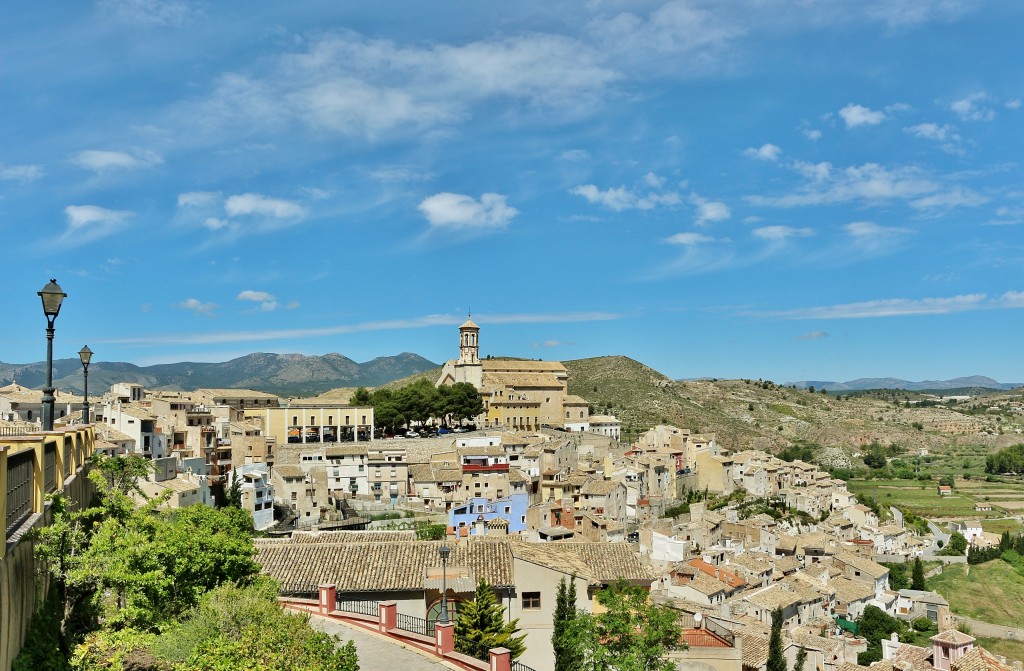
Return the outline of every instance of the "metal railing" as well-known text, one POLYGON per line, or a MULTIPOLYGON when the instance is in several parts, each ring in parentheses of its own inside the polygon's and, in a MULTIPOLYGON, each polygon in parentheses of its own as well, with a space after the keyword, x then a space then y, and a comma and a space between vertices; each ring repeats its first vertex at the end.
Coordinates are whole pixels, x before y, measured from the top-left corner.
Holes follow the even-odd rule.
POLYGON ((379 605, 379 601, 353 600, 338 599, 336 605, 336 609, 340 611, 365 615, 374 617, 378 617, 379 605))
POLYGON ((65 440, 63 447, 63 476, 65 480, 71 475, 72 469, 71 441, 65 440))
POLYGON ((6 515, 5 526, 7 536, 32 512, 33 489, 34 451, 25 451, 8 457, 7 468, 6 515))
POLYGON ((433 632, 427 620, 420 618, 400 613, 397 613, 396 628, 429 637, 433 636, 433 632))
POLYGON ((44 485, 46 493, 50 493, 56 490, 57 486, 56 469, 57 454, 55 444, 46 444, 44 451, 44 485))
POLYGON ((516 660, 511 660, 511 671, 534 671, 532 668, 516 660))

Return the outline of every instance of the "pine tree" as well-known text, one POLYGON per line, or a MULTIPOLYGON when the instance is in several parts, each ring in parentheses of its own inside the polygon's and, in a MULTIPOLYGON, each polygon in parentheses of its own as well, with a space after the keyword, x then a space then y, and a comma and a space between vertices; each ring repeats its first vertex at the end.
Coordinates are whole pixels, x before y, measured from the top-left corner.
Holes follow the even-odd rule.
POLYGON ((916 557, 914 562, 912 576, 911 589, 923 591, 927 589, 926 586, 923 564, 920 557, 916 557))
POLYGON ((803 671, 807 654, 806 649, 802 646, 800 646, 796 655, 795 661, 794 662, 793 671, 803 671))
POLYGON ((498 603, 493 590, 486 580, 480 579, 476 590, 474 601, 460 604, 455 623, 455 646, 457 651, 484 661, 488 660, 490 648, 504 647, 510 650, 512 658, 516 659, 525 652, 524 636, 515 637, 518 631, 518 619, 505 622, 505 608, 498 603))
POLYGON ((783 622, 783 613, 782 608, 776 608, 772 613, 772 621, 767 662, 766 671, 787 671, 787 665, 783 650, 782 630, 783 622))
POLYGON ((555 657, 555 671, 577 671, 581 669, 582 661, 578 648, 570 641, 572 623, 577 616, 575 574, 567 581, 564 577, 559 584, 556 597, 556 606, 553 622, 552 644, 555 657))

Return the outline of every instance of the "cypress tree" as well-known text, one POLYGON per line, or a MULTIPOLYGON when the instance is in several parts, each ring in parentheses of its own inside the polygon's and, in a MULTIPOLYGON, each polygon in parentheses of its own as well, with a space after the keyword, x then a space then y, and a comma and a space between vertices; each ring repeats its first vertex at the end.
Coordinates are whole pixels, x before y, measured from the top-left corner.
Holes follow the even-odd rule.
POLYGON ((783 611, 781 607, 775 609, 772 613, 772 621, 767 662, 766 671, 787 671, 787 666, 783 650, 782 630, 783 622, 783 611))
POLYGON ((572 623, 577 617, 576 599, 575 574, 567 581, 564 577, 560 580, 556 597, 556 608, 554 613, 552 642, 555 658, 555 671, 577 671, 581 668, 582 662, 580 653, 570 640, 572 623))
POLYGON ((923 564, 920 557, 916 557, 914 562, 912 576, 911 589, 923 591, 927 589, 926 586, 923 564))
POLYGON ((509 649, 514 660, 525 652, 524 636, 515 637, 518 630, 518 618, 505 623, 505 608, 498 603, 493 590, 486 580, 480 579, 476 590, 474 601, 460 604, 455 623, 455 650, 481 660, 488 660, 490 648, 503 647, 509 649))
POLYGON ((807 651, 805 647, 801 646, 799 648, 794 662, 793 671, 803 671, 805 662, 807 655, 807 651))

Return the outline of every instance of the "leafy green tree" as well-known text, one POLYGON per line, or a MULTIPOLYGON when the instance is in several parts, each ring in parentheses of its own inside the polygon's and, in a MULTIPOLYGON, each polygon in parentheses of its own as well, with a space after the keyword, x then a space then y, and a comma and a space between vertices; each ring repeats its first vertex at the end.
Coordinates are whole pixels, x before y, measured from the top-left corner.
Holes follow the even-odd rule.
POLYGON ((484 412, 482 400, 479 392, 472 384, 462 382, 439 388, 442 398, 442 405, 439 415, 458 424, 463 420, 478 416, 484 412))
POLYGON ((509 649, 514 660, 525 652, 524 635, 516 637, 518 630, 518 619, 505 622, 505 608, 498 603, 491 585, 482 578, 477 585, 474 601, 460 604, 455 623, 455 650, 481 660, 488 660, 490 648, 503 647, 509 649))
POLYGON ((582 667, 582 657, 579 650, 573 647, 570 634, 573 620, 577 617, 575 575, 568 580, 563 577, 560 581, 556 596, 556 606, 553 621, 552 645, 555 657, 555 671, 579 671, 582 667))
POLYGON ((939 554, 946 556, 963 556, 967 550, 968 544, 966 539, 960 532, 953 532, 945 546, 939 554))
POLYGON ((97 452, 91 458, 92 465, 103 477, 111 490, 125 494, 134 493, 146 498, 138 484, 139 479, 145 478, 153 469, 153 462, 137 454, 117 455, 109 457, 97 452))
POLYGON ((866 651, 858 655, 858 664, 867 665, 874 661, 880 660, 882 656, 881 645, 881 640, 889 637, 892 633, 901 631, 906 627, 901 622, 875 606, 867 606, 857 622, 860 635, 867 639, 868 647, 866 651))
POLYGON ((349 405, 360 407, 370 406, 372 403, 372 395, 365 387, 360 386, 353 393, 349 399, 349 405))
POLYGON ((641 588, 628 585, 623 579, 599 591, 596 599, 606 610, 598 614, 579 613, 568 625, 569 644, 582 660, 580 671, 675 671, 675 664, 664 656, 670 651, 686 647, 680 640, 681 629, 677 623, 675 613, 670 607, 649 603, 647 592, 641 588))
POLYGON ((231 473, 231 483, 225 496, 225 506, 238 509, 241 509, 242 504, 241 479, 233 470, 231 473))
POLYGON ((807 655, 807 651, 805 647, 800 646, 797 653, 795 658, 793 667, 793 671, 803 671, 807 655))
POLYGON ((951 475, 944 475, 939 478, 938 484, 943 486, 955 487, 955 478, 951 475))
POLYGON ((783 612, 782 608, 776 608, 772 613, 771 618, 772 622, 769 643, 766 671, 788 671, 783 649, 782 631, 783 623, 783 612))
POLYGON ((924 572, 923 563, 920 557, 916 557, 914 563, 912 572, 911 589, 924 591, 926 588, 926 584, 924 572))

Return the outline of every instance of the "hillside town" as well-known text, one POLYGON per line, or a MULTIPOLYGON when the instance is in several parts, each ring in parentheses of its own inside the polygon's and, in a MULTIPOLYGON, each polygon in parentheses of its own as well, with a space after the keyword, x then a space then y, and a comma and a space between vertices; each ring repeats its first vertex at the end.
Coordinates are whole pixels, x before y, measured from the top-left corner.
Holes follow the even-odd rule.
MULTIPOLYGON (((589 401, 568 393, 568 373, 560 362, 479 358, 480 328, 469 319, 459 329, 459 357, 445 364, 435 386, 471 384, 479 394, 484 412, 453 427, 439 426, 437 419, 392 436, 375 425, 374 408, 315 398, 298 400, 245 389, 149 390, 133 383, 117 383, 90 404, 96 451, 106 455, 138 455, 153 466, 136 493, 140 501, 163 495, 164 507, 215 506, 233 489, 263 538, 256 539, 256 559, 264 573, 278 580, 284 595, 330 601, 341 619, 361 604, 388 604, 394 617, 419 618, 432 631, 445 609, 473 599, 479 580, 487 580, 525 637, 520 669, 553 669, 552 618, 560 581, 576 583, 580 611, 595 612, 599 591, 622 580, 645 589, 651 602, 669 605, 677 614, 686 647, 669 653, 676 668, 691 671, 767 671, 773 617, 781 617, 783 651, 789 662, 806 655, 806 670, 855 671, 869 644, 856 625, 870 607, 908 623, 925 621, 937 631, 926 646, 885 639, 874 671, 973 671, 1021 668, 975 644, 976 638, 959 630, 945 597, 932 591, 892 587, 889 566, 935 555, 940 538, 887 512, 863 504, 841 481, 815 465, 754 450, 729 451, 714 436, 667 425, 653 426, 629 443, 621 442, 621 428, 615 416, 590 414, 589 401), (426 522, 441 528, 427 540, 414 530, 426 522)), ((17 435, 38 426, 42 393, 13 384, 0 389, 0 434, 17 435)), ((85 398, 57 395, 58 425, 84 427, 85 398)), ((950 526, 980 548, 1000 541, 966 518, 950 526)), ((19 523, 7 508, 8 529, 19 523)))

